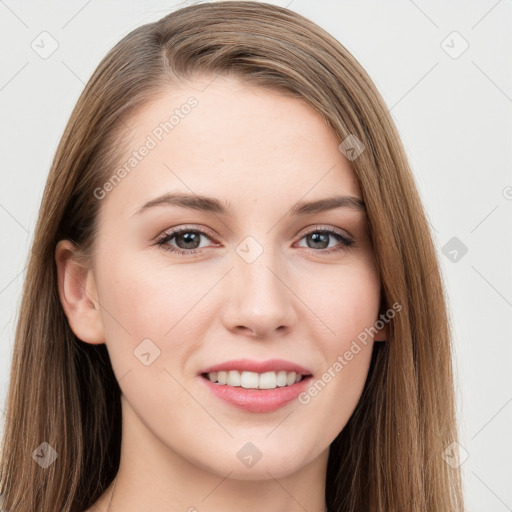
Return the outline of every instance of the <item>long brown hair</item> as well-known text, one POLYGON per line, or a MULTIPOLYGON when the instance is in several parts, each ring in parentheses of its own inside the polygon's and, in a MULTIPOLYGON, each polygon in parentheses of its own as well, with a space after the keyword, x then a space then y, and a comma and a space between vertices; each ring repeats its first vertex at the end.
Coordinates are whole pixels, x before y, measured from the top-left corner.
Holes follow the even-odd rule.
POLYGON ((192 5, 134 30, 113 47, 94 72, 74 108, 54 158, 45 189, 30 256, 16 332, 0 464, 0 487, 6 511, 81 512, 91 506, 112 482, 119 466, 121 435, 120 391, 105 346, 84 343, 72 333, 59 299, 54 247, 62 239, 72 239, 86 255, 91 251, 100 203, 92 192, 111 176, 122 155, 121 135, 128 117, 174 84, 198 74, 233 76, 245 83, 301 98, 317 111, 342 142, 351 134, 364 144, 364 151, 351 162, 365 202, 377 266, 381 277, 383 309, 399 302, 403 310, 390 321, 388 341, 375 344, 368 378, 362 396, 349 422, 331 445, 327 471, 326 500, 329 511, 430 512, 463 511, 460 471, 446 464, 441 453, 457 439, 449 321, 435 247, 402 143, 384 102, 367 73, 343 45, 311 21, 285 8, 257 2, 229 1, 192 5), (53 448, 58 457, 53 464, 37 464, 38 456, 50 462, 53 448))

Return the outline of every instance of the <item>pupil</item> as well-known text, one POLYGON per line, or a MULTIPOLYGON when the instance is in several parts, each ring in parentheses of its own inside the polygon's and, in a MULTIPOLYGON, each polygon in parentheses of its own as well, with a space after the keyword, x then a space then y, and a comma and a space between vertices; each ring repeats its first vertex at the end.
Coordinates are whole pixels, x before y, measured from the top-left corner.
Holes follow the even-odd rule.
MULTIPOLYGON (((313 243, 317 243, 324 244, 327 240, 327 246, 328 244, 327 235, 325 234, 314 233, 310 235, 309 236, 313 239, 313 243), (321 238, 325 239, 322 241, 321 239, 320 241, 317 239, 321 238)), ((324 247, 319 247, 321 248, 326 248, 324 247)), ((314 247, 317 248, 319 248, 318 247, 314 247)))
MULTIPOLYGON (((197 248, 200 237, 196 234, 188 233, 186 233, 181 235, 176 239, 179 240, 181 238, 185 239, 185 244, 186 246, 181 248, 192 249, 197 248), (197 244, 193 247, 189 247, 188 244, 192 243, 193 245, 195 241, 196 243, 197 244)), ((178 243, 179 247, 181 244, 178 243)))

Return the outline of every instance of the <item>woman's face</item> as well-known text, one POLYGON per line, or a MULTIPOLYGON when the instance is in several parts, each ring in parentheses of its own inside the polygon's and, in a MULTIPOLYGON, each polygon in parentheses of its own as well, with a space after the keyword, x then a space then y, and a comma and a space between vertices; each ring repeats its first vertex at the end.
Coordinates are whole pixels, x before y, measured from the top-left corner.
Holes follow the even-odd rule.
POLYGON ((218 77, 215 81, 198 79, 186 87, 171 90, 131 117, 127 152, 114 177, 95 194, 101 204, 92 275, 104 337, 123 395, 123 437, 136 441, 140 457, 156 446, 170 461, 178 458, 215 474, 243 480, 284 476, 320 459, 326 463, 329 445, 345 425, 360 398, 369 367, 373 342, 371 337, 354 349, 354 340, 378 320, 380 285, 363 211, 353 201, 327 210, 303 205, 340 196, 362 197, 348 160, 338 149, 339 141, 316 112, 300 100, 241 85, 234 80, 218 77), (219 370, 211 379, 229 379, 226 384, 211 382, 202 374, 214 365, 219 370), (300 382, 291 372, 295 364, 307 376, 300 382), (266 366, 256 364, 278 359, 266 366), (276 389, 249 389, 258 386, 276 389))

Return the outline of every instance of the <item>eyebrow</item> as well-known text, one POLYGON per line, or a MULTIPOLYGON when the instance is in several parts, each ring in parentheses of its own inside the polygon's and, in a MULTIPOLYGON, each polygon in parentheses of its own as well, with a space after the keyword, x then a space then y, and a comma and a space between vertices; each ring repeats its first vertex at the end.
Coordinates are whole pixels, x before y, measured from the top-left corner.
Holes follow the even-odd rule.
MULTIPOLYGON (((230 202, 222 202, 216 198, 193 194, 181 193, 167 193, 145 203, 134 215, 139 215, 151 208, 158 206, 168 205, 214 213, 221 215, 231 216, 233 212, 230 202)), ((330 210, 338 208, 347 208, 353 210, 362 211, 366 210, 364 202, 360 198, 352 196, 343 196, 339 195, 311 201, 299 201, 288 211, 288 215, 297 216, 301 216, 330 210)))

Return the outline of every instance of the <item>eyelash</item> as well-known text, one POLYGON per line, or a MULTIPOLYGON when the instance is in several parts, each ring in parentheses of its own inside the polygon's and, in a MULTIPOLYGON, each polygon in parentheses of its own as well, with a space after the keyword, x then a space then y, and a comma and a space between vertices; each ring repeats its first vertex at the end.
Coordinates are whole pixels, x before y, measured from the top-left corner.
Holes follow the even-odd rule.
MULTIPOLYGON (((156 245, 161 246, 163 250, 182 255, 191 255, 202 250, 203 249, 181 249, 168 245, 168 242, 177 236, 184 233, 198 233, 211 239, 213 234, 207 231, 195 228, 184 227, 164 234, 157 240, 156 245)), ((300 238, 300 240, 309 235, 315 233, 329 234, 336 238, 340 241, 340 244, 334 248, 317 250, 309 248, 305 248, 310 252, 324 254, 330 254, 339 252, 350 248, 355 244, 354 240, 343 235, 336 230, 329 228, 320 228, 318 227, 306 233, 300 238)))

